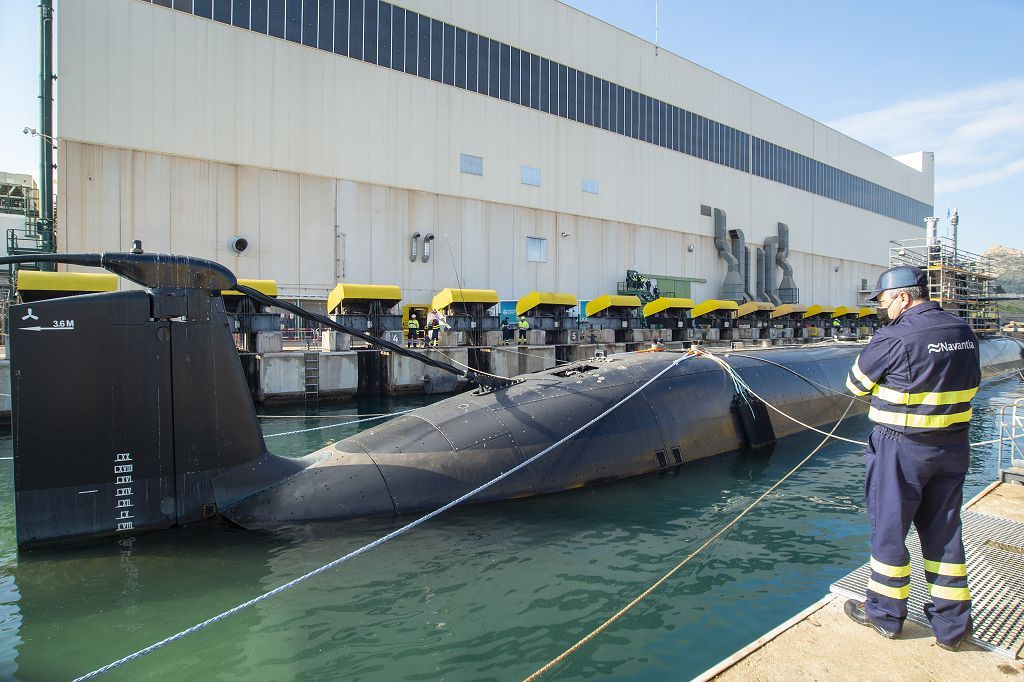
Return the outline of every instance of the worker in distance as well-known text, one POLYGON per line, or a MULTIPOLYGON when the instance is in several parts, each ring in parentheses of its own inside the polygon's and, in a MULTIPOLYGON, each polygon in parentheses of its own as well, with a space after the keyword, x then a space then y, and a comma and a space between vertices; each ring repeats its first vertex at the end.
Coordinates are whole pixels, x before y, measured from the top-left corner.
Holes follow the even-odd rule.
POLYGON ((877 331, 848 372, 847 387, 855 396, 870 396, 869 418, 875 423, 866 448, 865 500, 871 527, 870 577, 864 603, 848 600, 843 608, 850 618, 890 639, 900 634, 907 615, 911 568, 905 540, 912 521, 918 531, 930 599, 923 607, 941 649, 955 650, 971 632, 971 607, 960 515, 964 482, 970 459, 968 428, 972 414, 971 401, 978 389, 981 374, 978 339, 967 323, 929 300, 927 275, 916 267, 900 266, 884 270, 868 300, 876 301, 880 323, 888 323, 877 331))

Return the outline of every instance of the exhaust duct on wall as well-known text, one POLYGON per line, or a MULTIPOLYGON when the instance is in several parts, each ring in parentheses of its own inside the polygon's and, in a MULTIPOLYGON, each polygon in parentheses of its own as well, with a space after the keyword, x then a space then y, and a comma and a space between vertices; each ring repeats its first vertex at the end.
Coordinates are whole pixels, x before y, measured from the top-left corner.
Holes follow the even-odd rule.
POLYGON ((768 301, 775 305, 779 305, 781 302, 779 298, 776 283, 776 263, 779 239, 777 235, 765 239, 764 244, 764 263, 763 272, 765 293, 768 301))
POLYGON ((787 261, 789 253, 789 227, 784 223, 778 222, 779 245, 776 260, 778 267, 783 270, 783 276, 778 289, 778 297, 782 303, 799 303, 799 290, 796 286, 793 277, 793 270, 787 261))
POLYGON ((742 299, 735 299, 739 302, 747 302, 754 299, 749 289, 750 274, 749 259, 748 251, 746 247, 745 236, 742 230, 738 229, 733 229, 728 231, 729 236, 732 241, 731 245, 733 254, 736 258, 738 262, 738 266, 742 282, 742 299))
POLYGON ((765 290, 765 251, 760 247, 754 247, 755 253, 755 293, 757 301, 768 302, 769 299, 765 290))
POLYGON ((720 257, 726 262, 728 268, 722 289, 722 298, 726 300, 733 300, 739 302, 744 301, 744 292, 745 286, 741 274, 739 260, 730 252, 727 233, 727 220, 725 212, 720 209, 714 208, 713 214, 715 233, 715 245, 720 257))

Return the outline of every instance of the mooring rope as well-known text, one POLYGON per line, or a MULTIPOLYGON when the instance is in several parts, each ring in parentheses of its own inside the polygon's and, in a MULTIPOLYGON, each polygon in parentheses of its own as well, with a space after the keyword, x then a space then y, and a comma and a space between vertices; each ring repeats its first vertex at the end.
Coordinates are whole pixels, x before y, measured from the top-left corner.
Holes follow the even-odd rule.
POLYGON ((714 542, 737 523, 749 512, 791 476, 813 456, 827 444, 855 402, 851 399, 846 409, 831 431, 825 437, 806 457, 742 511, 695 550, 621 609, 584 637, 564 651, 558 656, 526 678, 524 682, 531 682, 537 679, 584 646, 620 618, 627 613, 682 568, 691 560, 714 542))
POLYGON ((309 428, 265 435, 264 439, 311 432, 323 430, 384 419, 390 417, 399 416, 421 408, 411 408, 409 409, 387 414, 383 414, 367 417, 345 422, 309 428))
POLYGON ((626 396, 588 422, 521 463, 469 492, 402 527, 376 540, 278 587, 162 640, 75 679, 74 682, 80 682, 94 678, 190 635, 245 609, 260 603, 309 579, 373 549, 397 537, 443 513, 526 467, 601 420, 640 393, 662 376, 681 362, 696 355, 686 354, 675 360, 626 396))

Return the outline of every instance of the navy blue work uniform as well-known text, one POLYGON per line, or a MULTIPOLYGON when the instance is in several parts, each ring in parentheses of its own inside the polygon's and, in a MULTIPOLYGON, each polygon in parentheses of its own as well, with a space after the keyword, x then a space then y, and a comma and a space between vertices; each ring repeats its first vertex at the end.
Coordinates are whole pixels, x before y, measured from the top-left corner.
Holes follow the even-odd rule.
POLYGON ((942 310, 937 303, 927 301, 905 310, 892 324, 879 330, 856 360, 848 376, 847 388, 857 396, 871 395, 869 417, 875 424, 866 449, 865 495, 871 527, 871 572, 864 609, 870 619, 887 631, 899 634, 907 614, 911 568, 905 539, 912 521, 919 535, 931 602, 924 607, 939 643, 952 643, 964 635, 968 627, 971 605, 960 520, 964 481, 969 463, 968 425, 972 415, 971 402, 980 384, 980 363, 977 337, 963 320, 942 310))

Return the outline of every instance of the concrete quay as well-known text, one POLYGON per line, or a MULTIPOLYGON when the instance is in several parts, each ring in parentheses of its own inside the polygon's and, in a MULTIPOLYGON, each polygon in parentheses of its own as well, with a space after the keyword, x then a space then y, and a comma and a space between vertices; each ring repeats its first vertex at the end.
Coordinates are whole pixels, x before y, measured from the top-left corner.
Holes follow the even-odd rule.
MULTIPOLYGON (((735 681, 852 679, 870 681, 887 681, 896 679, 977 681, 1004 679, 1023 679, 1024 661, 1002 655, 966 640, 955 653, 937 647, 932 630, 908 619, 899 638, 889 641, 870 629, 853 623, 843 612, 846 596, 830 594, 694 679, 735 681)), ((1024 524, 1024 484, 993 483, 965 506, 965 510, 1024 524)), ((989 607, 985 603, 976 596, 975 609, 989 607)), ((1009 584, 1001 589, 1013 589, 1009 584)))

